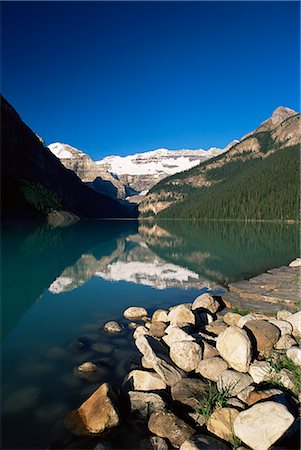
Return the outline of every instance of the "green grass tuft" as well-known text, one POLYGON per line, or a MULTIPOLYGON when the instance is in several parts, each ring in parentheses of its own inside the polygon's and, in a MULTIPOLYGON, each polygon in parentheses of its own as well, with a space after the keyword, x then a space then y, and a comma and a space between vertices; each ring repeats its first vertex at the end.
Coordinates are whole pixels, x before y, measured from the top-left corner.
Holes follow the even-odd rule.
POLYGON ((200 415, 204 416, 207 423, 211 414, 212 414, 215 409, 224 407, 230 397, 229 389, 225 389, 219 392, 215 384, 210 383, 210 385, 207 397, 195 408, 195 412, 200 415))

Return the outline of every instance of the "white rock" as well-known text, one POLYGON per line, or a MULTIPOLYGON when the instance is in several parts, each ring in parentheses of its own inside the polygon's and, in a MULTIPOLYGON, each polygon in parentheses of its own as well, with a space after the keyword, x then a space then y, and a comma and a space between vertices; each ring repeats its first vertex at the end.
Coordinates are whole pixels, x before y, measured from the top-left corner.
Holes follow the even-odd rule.
POLYGON ((181 327, 188 325, 195 324, 195 316, 193 313, 187 306, 183 305, 178 305, 168 313, 168 320, 171 324, 175 324, 181 327))
POLYGON ((200 362, 202 358, 202 350, 199 344, 195 342, 187 341, 180 342, 176 342, 170 346, 170 357, 173 362, 180 368, 186 371, 186 372, 190 372, 196 369, 200 362))
POLYGON ((280 350, 287 350, 291 347, 297 344, 296 343, 295 339, 292 336, 288 335, 284 335, 280 337, 280 338, 274 346, 275 349, 280 350))
POLYGON ((270 318, 270 317, 263 314, 256 313, 251 313, 241 317, 238 321, 236 325, 240 328, 243 328, 248 321, 257 320, 269 320, 270 318))
POLYGON ((196 373, 200 373, 202 377, 203 377, 212 381, 217 382, 222 372, 226 370, 228 367, 228 365, 222 358, 218 357, 211 357, 213 358, 206 359, 200 362, 196 369, 195 368, 196 373))
POLYGON ((227 362, 231 367, 240 372, 247 372, 248 370, 251 359, 251 343, 247 334, 247 332, 235 326, 231 326, 220 334, 217 339, 217 343, 216 347, 220 354, 227 362))
POLYGON ((298 312, 293 314, 286 319, 293 327, 293 333, 294 337, 301 337, 301 311, 298 312))
POLYGON ((141 364, 143 368, 148 369, 152 369, 152 364, 149 364, 145 358, 144 355, 141 359, 141 364))
POLYGON ((166 323, 167 321, 168 323, 168 311, 160 309, 157 309, 153 314, 152 318, 152 322, 156 322, 157 321, 166 323))
POLYGON ((203 341, 203 360, 211 358, 217 356, 219 356, 219 353, 217 349, 213 346, 205 341, 203 341))
POLYGON ((123 314, 125 318, 130 319, 139 318, 147 316, 147 312, 145 308, 141 307, 130 307, 126 309, 123 314))
POLYGON ((281 336, 289 334, 291 334, 293 330, 293 328, 291 324, 285 320, 270 319, 267 321, 276 326, 280 329, 281 335, 281 336))
POLYGON ((258 403, 246 410, 239 413, 234 422, 234 429, 235 435, 251 448, 255 450, 266 450, 274 444, 288 429, 294 421, 294 418, 284 405, 270 401, 265 401, 267 402, 258 403))
POLYGON ((108 321, 104 326, 104 330, 110 333, 118 333, 122 331, 122 327, 121 326, 118 322, 114 321, 108 321))
POLYGON ((289 267, 300 267, 301 265, 301 258, 296 258, 296 259, 292 261, 289 265, 289 267))
POLYGON ((242 402, 247 403, 247 400, 251 392, 253 392, 255 390, 254 386, 251 385, 247 387, 240 392, 239 393, 237 396, 242 402))
POLYGON ((241 318, 242 317, 241 315, 236 313, 228 312, 223 316, 223 320, 226 324, 230 326, 237 325, 237 323, 241 318))
POLYGON ((127 380, 133 379, 133 383, 134 389, 140 391, 147 391, 164 389, 166 388, 166 384, 160 377, 157 373, 152 373, 145 371, 137 370, 133 370, 127 375, 127 380))
POLYGON ((194 337, 187 333, 178 326, 176 325, 169 325, 165 330, 166 335, 161 339, 170 347, 173 343, 183 341, 195 341, 194 337))
POLYGON ((148 335, 150 334, 148 329, 144 326, 140 325, 142 326, 138 326, 135 330, 133 334, 133 338, 136 339, 140 336, 143 335, 148 335))
POLYGON ((301 348, 296 346, 297 347, 291 347, 291 348, 287 350, 286 354, 287 356, 296 366, 301 367, 301 348))
POLYGON ((230 396, 237 396, 241 392, 253 383, 252 377, 248 374, 243 374, 232 369, 228 369, 221 373, 217 382, 217 387, 220 392, 227 390, 230 396))
POLYGON ((276 317, 279 320, 288 320, 286 319, 292 315, 292 312, 285 310, 281 310, 277 312, 276 317))
POLYGON ((216 313, 219 307, 220 306, 218 301, 214 299, 211 295, 207 293, 203 293, 195 299, 192 305, 192 310, 194 310, 199 308, 203 308, 209 311, 214 314, 215 313, 216 313))
POLYGON ((270 380, 273 376, 275 373, 275 371, 269 363, 270 362, 264 361, 255 361, 255 362, 251 364, 249 368, 249 372, 254 382, 258 384, 264 381, 270 380))

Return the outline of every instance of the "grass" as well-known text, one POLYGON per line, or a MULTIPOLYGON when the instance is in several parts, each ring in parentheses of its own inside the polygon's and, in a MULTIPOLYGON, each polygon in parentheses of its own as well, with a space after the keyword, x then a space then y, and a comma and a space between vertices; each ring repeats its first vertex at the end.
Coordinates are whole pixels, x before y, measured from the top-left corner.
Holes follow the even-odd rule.
MULTIPOLYGON (((279 372, 283 369, 287 369, 292 375, 291 379, 296 388, 296 392, 300 392, 301 390, 301 368, 300 368, 292 361, 285 355, 278 354, 277 356, 269 359, 268 361, 271 365, 271 366, 275 371, 277 373, 281 373, 279 372)), ((282 384, 272 379, 271 382, 276 385, 277 384, 282 384)))
POLYGON ((236 449, 242 445, 242 441, 236 436, 233 429, 232 430, 232 435, 230 441, 230 443, 233 449, 236 449))
POLYGON ((205 417, 206 425, 210 416, 215 409, 224 407, 230 397, 229 389, 225 389, 219 392, 215 384, 210 384, 208 393, 207 398, 202 401, 195 409, 196 413, 205 417))
POLYGON ((241 316, 245 316, 249 314, 251 312, 247 310, 240 310, 237 308, 235 308, 231 311, 234 313, 241 315, 241 316))

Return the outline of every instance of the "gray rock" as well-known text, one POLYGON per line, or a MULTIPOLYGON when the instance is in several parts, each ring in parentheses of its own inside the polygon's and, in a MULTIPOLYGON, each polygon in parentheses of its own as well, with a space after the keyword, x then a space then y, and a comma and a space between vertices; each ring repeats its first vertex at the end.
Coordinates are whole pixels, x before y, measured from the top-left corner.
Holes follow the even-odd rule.
POLYGON ((209 389, 209 384, 201 380, 192 378, 186 378, 181 380, 174 384, 171 388, 171 393, 172 399, 186 405, 192 407, 190 408, 196 409, 202 401, 203 402, 205 398, 206 400, 209 389))
POLYGON ((111 333, 120 333, 122 331, 122 327, 118 322, 114 321, 110 321, 106 323, 103 328, 104 328, 104 331, 111 333))
POLYGON ((274 346, 275 349, 280 350, 287 350, 293 346, 296 345, 296 341, 292 336, 288 335, 284 335, 280 337, 280 338, 274 346))
POLYGON ((267 361, 255 361, 250 365, 249 369, 249 373, 256 384, 258 384, 262 382, 267 381, 271 379, 275 373, 275 371, 272 367, 270 363, 267 361))
POLYGON ((227 390, 230 396, 236 396, 242 391, 253 383, 253 379, 249 374, 245 374, 229 369, 222 372, 219 378, 217 383, 217 387, 220 392, 227 390))
POLYGON ((234 429, 235 435, 243 441, 248 446, 255 450, 267 450, 287 431, 294 421, 294 417, 292 415, 283 404, 270 401, 264 401, 266 402, 258 403, 244 411, 240 412, 234 422, 234 429))
POLYGON ((197 368, 202 358, 202 350, 199 344, 195 342, 187 341, 183 341, 181 342, 176 342, 171 345, 170 350, 170 357, 173 362, 181 369, 187 372, 191 372, 197 368))
POLYGON ((145 419, 149 418, 150 414, 154 412, 164 410, 165 408, 165 403, 162 398, 162 397, 157 394, 153 393, 149 393, 133 391, 128 392, 131 408, 131 412, 137 415, 141 418, 145 419))
POLYGON ((180 419, 171 412, 167 411, 160 411, 151 414, 148 424, 149 430, 156 435, 163 438, 167 438, 174 447, 178 448, 183 444, 185 440, 189 439, 196 431, 192 428, 182 420, 180 419))
POLYGON ((229 367, 226 361, 219 357, 214 357, 201 361, 199 364, 195 369, 196 373, 200 373, 203 377, 212 381, 217 382, 222 372, 226 370, 229 367))
POLYGON ((223 332, 218 336, 217 343, 217 348, 222 358, 226 360, 229 365, 234 369, 240 372, 247 372, 248 370, 251 359, 251 343, 247 334, 245 331, 235 326, 230 326, 223 332))

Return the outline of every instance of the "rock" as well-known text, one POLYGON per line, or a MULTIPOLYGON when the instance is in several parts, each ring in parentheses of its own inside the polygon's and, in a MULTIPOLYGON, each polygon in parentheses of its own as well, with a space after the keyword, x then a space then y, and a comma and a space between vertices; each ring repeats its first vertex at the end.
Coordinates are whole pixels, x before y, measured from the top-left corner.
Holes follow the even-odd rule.
POLYGON ((245 331, 235 326, 230 326, 223 332, 218 336, 217 341, 217 349, 222 357, 231 367, 240 372, 247 372, 248 370, 251 358, 251 343, 247 334, 245 331))
POLYGON ((173 400, 189 406, 194 409, 206 398, 209 388, 209 384, 201 380, 197 379, 190 378, 186 378, 180 380, 171 387, 171 395, 173 400))
POLYGON ((148 424, 149 430, 156 435, 163 438, 167 438, 174 447, 178 447, 182 445, 185 440, 190 438, 196 431, 172 413, 168 411, 159 411, 151 414, 148 424))
POLYGON ((292 314, 292 312, 285 310, 279 310, 281 311, 277 311, 276 318, 279 320, 287 320, 292 314))
POLYGON ((168 313, 168 320, 171 324, 175 324, 181 327, 188 325, 194 325, 195 323, 195 316, 193 313, 187 306, 183 305, 178 305, 168 313))
POLYGON ((159 394, 151 393, 138 392, 134 391, 130 391, 128 392, 131 408, 131 412, 145 419, 149 417, 151 413, 165 409, 165 403, 159 394))
POLYGON ((267 320, 271 318, 263 314, 257 313, 251 313, 253 314, 248 314, 244 316, 241 316, 240 320, 236 323, 239 328, 243 328, 246 324, 246 323, 250 321, 261 320, 267 320))
POLYGON ((122 327, 121 326, 118 322, 114 321, 110 321, 106 323, 103 328, 104 328, 104 331, 111 333, 120 333, 122 331, 122 327))
POLYGON ((142 357, 141 360, 141 364, 143 368, 148 369, 152 369, 152 364, 149 364, 145 358, 146 357, 142 357))
POLYGON ((301 265, 301 258, 296 258, 296 259, 292 261, 289 265, 289 267, 300 267, 301 265))
POLYGON ((142 326, 138 326, 135 330, 133 334, 133 338, 136 339, 140 336, 143 335, 149 335, 149 331, 146 327, 141 325, 142 326))
POLYGON ((113 395, 112 389, 109 384, 104 383, 77 409, 73 411, 67 416, 66 423, 67 427, 70 428, 73 433, 77 435, 98 435, 103 433, 104 431, 116 426, 119 424, 119 415, 117 410, 112 401, 113 395))
POLYGON ((212 437, 201 434, 196 434, 191 437, 191 438, 187 440, 181 445, 180 450, 227 450, 230 448, 227 446, 223 443, 212 437))
POLYGON ((288 334, 289 335, 292 333, 293 329, 292 325, 288 322, 284 320, 270 319, 269 318, 268 322, 274 325, 279 328, 280 332, 281 332, 281 336, 288 334))
POLYGON ((282 368, 279 372, 274 375, 273 380, 281 384, 286 388, 292 391, 293 393, 298 394, 298 389, 294 382, 294 379, 292 373, 287 369, 282 368))
POLYGON ((295 347, 291 347, 291 348, 287 350, 286 355, 296 366, 301 367, 301 348, 296 346, 295 347))
POLYGON ((90 340, 85 337, 80 337, 71 342, 68 348, 72 353, 75 353, 80 352, 89 348, 90 344, 90 340))
POLYGON ((86 362, 73 369, 73 375, 80 378, 84 379, 90 382, 103 381, 105 381, 104 380, 108 374, 108 372, 106 368, 96 364, 92 362, 86 362))
POLYGON ((234 422, 234 429, 235 435, 243 441, 248 446, 255 450, 267 450, 287 431, 294 421, 294 418, 284 405, 271 401, 265 401, 267 402, 258 403, 246 410, 239 413, 234 422))
POLYGON ((135 343, 138 349, 142 354, 148 364, 150 364, 155 371, 168 386, 171 386, 178 381, 184 376, 184 373, 172 366, 162 359, 157 356, 151 346, 146 336, 142 335, 136 339, 135 343))
POLYGON ((265 400, 274 396, 283 394, 282 390, 276 389, 267 389, 269 390, 255 391, 255 390, 250 393, 246 400, 246 403, 250 406, 262 400, 265 400))
POLYGON ((159 338, 164 336, 165 334, 165 330, 167 326, 164 322, 161 322, 158 321, 151 323, 149 330, 151 335, 152 335, 159 338))
POLYGON ((129 321, 128 326, 130 329, 135 329, 139 326, 138 323, 134 322, 130 322, 129 321))
POLYGON ((128 319, 134 319, 139 318, 146 317, 148 313, 147 312, 145 308, 141 307, 128 307, 123 313, 124 317, 128 319))
POLYGON ((221 320, 217 320, 215 321, 214 321, 210 324, 205 326, 206 331, 210 333, 212 333, 216 335, 219 335, 229 327, 221 320))
POLYGON ((202 350, 199 344, 195 342, 187 341, 183 341, 181 342, 176 342, 171 345, 170 350, 170 357, 173 362, 181 369, 187 371, 185 372, 190 372, 196 369, 200 362, 202 358, 202 350))
POLYGON ((186 332, 176 325, 169 325, 165 330, 166 335, 161 339, 164 341, 170 348, 173 343, 183 341, 195 341, 195 338, 186 332))
POLYGON ((273 348, 274 344, 279 340, 280 336, 280 332, 279 328, 272 324, 264 320, 253 320, 248 322, 244 327, 251 332, 255 339, 258 352, 265 354, 268 354, 273 348))
POLYGON ((223 320, 226 324, 230 326, 237 325, 237 323, 241 318, 242 317, 241 315, 236 313, 228 312, 223 316, 223 320))
POLYGON ((166 323, 167 321, 168 323, 168 311, 163 310, 161 309, 157 309, 153 314, 152 318, 152 322, 156 322, 157 321, 166 323))
POLYGON ((163 438, 156 436, 152 436, 148 439, 146 439, 140 444, 139 449, 144 450, 168 450, 168 448, 169 448, 167 443, 163 438))
POLYGON ((199 364, 195 369, 196 373, 200 373, 203 377, 212 381, 217 382, 222 372, 226 370, 228 367, 228 365, 222 358, 218 357, 214 357, 201 361, 199 364))
POLYGON ((146 371, 138 370, 132 370, 127 377, 127 381, 128 380, 132 379, 134 389, 140 391, 145 391, 165 389, 166 388, 166 384, 160 377, 157 373, 151 373, 146 371))
POLYGON ((114 348, 113 345, 105 343, 97 342, 92 344, 91 349, 97 352, 108 354, 112 352, 114 348))
POLYGON ((218 301, 214 299, 211 295, 207 293, 203 293, 195 299, 192 305, 192 310, 195 310, 201 308, 205 309, 209 311, 214 314, 215 313, 216 313, 219 308, 220 305, 218 301))
POLYGON ((208 431, 226 441, 231 441, 233 434, 233 425, 236 418, 238 417, 239 411, 233 408, 224 407, 214 411, 211 415, 208 421, 207 426, 208 431))
POLYGON ((252 391, 254 391, 255 387, 250 385, 243 390, 237 395, 238 399, 245 403, 246 403, 248 397, 252 391))
POLYGON ((227 400, 226 406, 231 406, 239 410, 245 409, 245 405, 244 402, 235 397, 232 397, 227 400))
POLYGON ((217 349, 213 346, 205 341, 203 341, 203 360, 211 358, 217 356, 219 356, 219 353, 217 349))
POLYGON ((249 374, 245 374, 235 371, 231 369, 226 369, 228 370, 223 371, 220 376, 217 383, 217 387, 220 392, 224 391, 228 391, 229 396, 236 396, 245 389, 253 383, 253 379, 249 374))
POLYGON ((270 380, 273 376, 275 372, 270 363, 266 361, 255 361, 250 365, 249 369, 249 373, 256 384, 258 384, 262 382, 270 380))
POLYGON ((282 336, 281 336, 277 343, 274 346, 275 349, 280 350, 287 350, 293 346, 296 345, 296 341, 295 340, 292 336, 288 335, 284 335, 282 336))
POLYGON ((200 413, 194 412, 188 412, 188 416, 192 418, 197 425, 202 427, 203 426, 206 424, 206 417, 200 413))
POLYGON ((301 311, 297 312, 298 313, 293 314, 286 319, 293 327, 293 336, 298 338, 301 337, 301 311))

